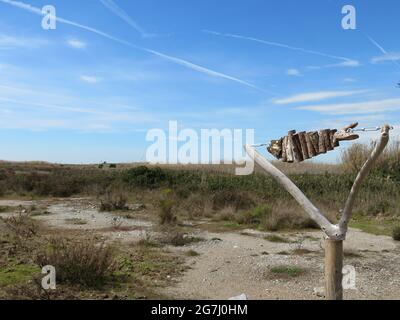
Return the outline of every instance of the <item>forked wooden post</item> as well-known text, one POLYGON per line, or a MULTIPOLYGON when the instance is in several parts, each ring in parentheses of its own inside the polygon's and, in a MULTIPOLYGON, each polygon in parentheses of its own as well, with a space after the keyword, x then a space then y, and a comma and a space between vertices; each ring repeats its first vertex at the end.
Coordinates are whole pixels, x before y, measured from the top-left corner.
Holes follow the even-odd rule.
POLYGON ((346 238, 348 227, 356 197, 358 194, 362 183, 370 171, 373 165, 384 150, 389 140, 389 132, 391 127, 388 124, 382 127, 381 136, 373 151, 358 174, 346 202, 339 224, 335 225, 331 224, 327 219, 289 178, 259 153, 251 146, 246 145, 245 149, 248 155, 290 193, 293 197, 308 214, 313 221, 317 223, 326 235, 325 248, 325 289, 326 299, 331 300, 343 300, 342 276, 343 260, 343 242, 346 238))
POLYGON ((326 239, 325 242, 325 295, 327 300, 343 300, 343 295, 342 280, 343 276, 342 272, 343 268, 343 240, 338 241, 326 239))

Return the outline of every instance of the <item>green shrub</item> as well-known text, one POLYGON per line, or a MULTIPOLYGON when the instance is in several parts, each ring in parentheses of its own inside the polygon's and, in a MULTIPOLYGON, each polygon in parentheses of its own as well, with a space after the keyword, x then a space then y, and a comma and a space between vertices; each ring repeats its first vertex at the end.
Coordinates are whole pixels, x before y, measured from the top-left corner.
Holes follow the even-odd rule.
POLYGON ((388 212, 391 206, 391 204, 385 199, 380 201, 375 202, 371 205, 368 207, 367 212, 368 215, 373 215, 375 216, 379 214, 384 214, 388 212))
POLYGON ((271 214, 272 210, 268 205, 263 204, 251 210, 243 212, 243 213, 237 216, 236 220, 239 224, 254 225, 258 225, 260 224, 271 214))
POLYGON ((279 266, 275 266, 270 268, 270 275, 280 278, 295 278, 300 276, 307 272, 306 271, 306 270, 302 268, 294 266, 281 265, 279 266))
POLYGON ((128 184, 132 186, 136 186, 147 187, 151 188, 160 187, 166 182, 167 176, 165 172, 160 167, 151 168, 144 166, 139 167, 128 170, 124 173, 123 180, 128 184))

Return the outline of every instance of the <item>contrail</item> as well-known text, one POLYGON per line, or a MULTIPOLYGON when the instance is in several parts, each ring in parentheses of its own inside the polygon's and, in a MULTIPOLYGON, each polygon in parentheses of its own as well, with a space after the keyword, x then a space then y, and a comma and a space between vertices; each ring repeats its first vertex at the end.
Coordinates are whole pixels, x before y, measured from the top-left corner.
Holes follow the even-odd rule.
MULTIPOLYGON (((367 37, 373 45, 375 45, 382 53, 390 58, 390 54, 379 44, 371 37, 367 35, 367 37)), ((400 68, 400 64, 394 59, 390 59, 396 66, 400 68)))
POLYGON ((135 21, 121 8, 112 0, 100 0, 100 1, 104 6, 122 19, 141 34, 142 38, 148 36, 147 32, 135 21))
POLYGON ((304 48, 296 47, 281 43, 264 40, 256 38, 233 34, 225 34, 213 31, 207 30, 203 30, 203 32, 217 36, 227 37, 245 40, 261 43, 266 45, 284 48, 291 50, 298 51, 305 53, 326 57, 338 60, 349 62, 354 62, 355 60, 349 58, 338 56, 317 51, 305 49, 304 48))
MULTIPOLYGON (((164 54, 160 52, 135 45, 127 41, 120 39, 100 30, 78 23, 65 19, 61 18, 57 16, 53 18, 58 22, 73 26, 96 34, 118 43, 152 54, 159 57, 190 69, 210 76, 217 77, 229 80, 250 87, 259 91, 268 92, 250 83, 240 79, 215 71, 190 62, 185 60, 164 54)), ((9 0, 0 0, 2 2, 13 6, 39 15, 44 16, 41 9, 35 7, 25 3, 19 1, 9 0)))

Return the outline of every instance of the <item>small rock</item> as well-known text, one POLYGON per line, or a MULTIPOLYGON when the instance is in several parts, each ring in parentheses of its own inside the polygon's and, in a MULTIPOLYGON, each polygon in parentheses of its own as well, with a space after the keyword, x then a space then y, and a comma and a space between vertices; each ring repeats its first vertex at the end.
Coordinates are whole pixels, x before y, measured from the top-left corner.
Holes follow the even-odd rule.
POLYGON ((128 206, 128 209, 132 211, 140 211, 145 209, 147 207, 143 204, 135 204, 128 206))
POLYGON ((313 292, 315 296, 316 295, 318 297, 320 297, 324 298, 325 296, 325 289, 322 287, 318 287, 320 288, 314 288, 313 292))

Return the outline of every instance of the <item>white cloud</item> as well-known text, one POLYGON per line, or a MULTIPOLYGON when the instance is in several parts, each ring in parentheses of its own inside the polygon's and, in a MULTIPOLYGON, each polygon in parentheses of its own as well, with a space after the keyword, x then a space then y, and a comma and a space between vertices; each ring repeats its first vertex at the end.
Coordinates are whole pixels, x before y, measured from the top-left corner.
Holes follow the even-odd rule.
POLYGON ((298 69, 288 69, 286 72, 287 75, 292 76, 300 76, 302 75, 298 69))
POLYGON ((344 97, 354 95, 361 93, 366 92, 365 90, 360 90, 356 91, 326 91, 316 92, 304 93, 292 96, 286 98, 280 99, 274 101, 275 104, 288 104, 304 102, 313 101, 317 101, 329 99, 333 98, 344 97))
POLYGON ((71 47, 77 49, 85 49, 87 46, 88 45, 84 42, 77 39, 71 39, 67 41, 67 44, 71 47))
POLYGON ((94 76, 82 75, 80 78, 81 80, 90 84, 95 84, 101 82, 102 80, 101 78, 94 76))
POLYGON ((139 125, 145 127, 150 123, 154 124, 159 122, 161 115, 155 113, 143 111, 139 108, 125 104, 121 106, 122 103, 114 103, 121 98, 104 97, 97 99, 84 99, 79 96, 76 97, 67 95, 63 92, 57 92, 49 93, 45 90, 39 88, 4 86, 0 84, 0 129, 8 128, 11 129, 46 130, 63 128, 71 130, 101 131, 127 131, 137 129, 139 125), (137 125, 132 128, 132 124, 137 125))
POLYGON ((342 82, 352 83, 357 82, 357 79, 353 78, 346 78, 342 80, 344 81, 342 82))
POLYGON ((0 34, 0 48, 6 49, 19 48, 34 48, 42 46, 48 44, 48 41, 44 39, 31 37, 33 38, 13 36, 2 34, 0 34))
POLYGON ((380 56, 375 57, 371 59, 371 63, 376 64, 391 61, 391 62, 396 61, 400 61, 400 53, 387 53, 387 54, 380 56))
POLYGON ((359 61, 357 60, 347 59, 344 61, 339 63, 323 65, 324 66, 308 66, 308 69, 314 69, 316 70, 328 68, 345 67, 358 67, 361 65, 359 61))
POLYGON ((368 101, 352 103, 332 104, 318 105, 314 105, 297 107, 296 109, 313 111, 321 113, 336 115, 355 114, 359 114, 378 113, 390 111, 400 110, 400 98, 394 98, 396 99, 391 99, 372 101, 368 101))

